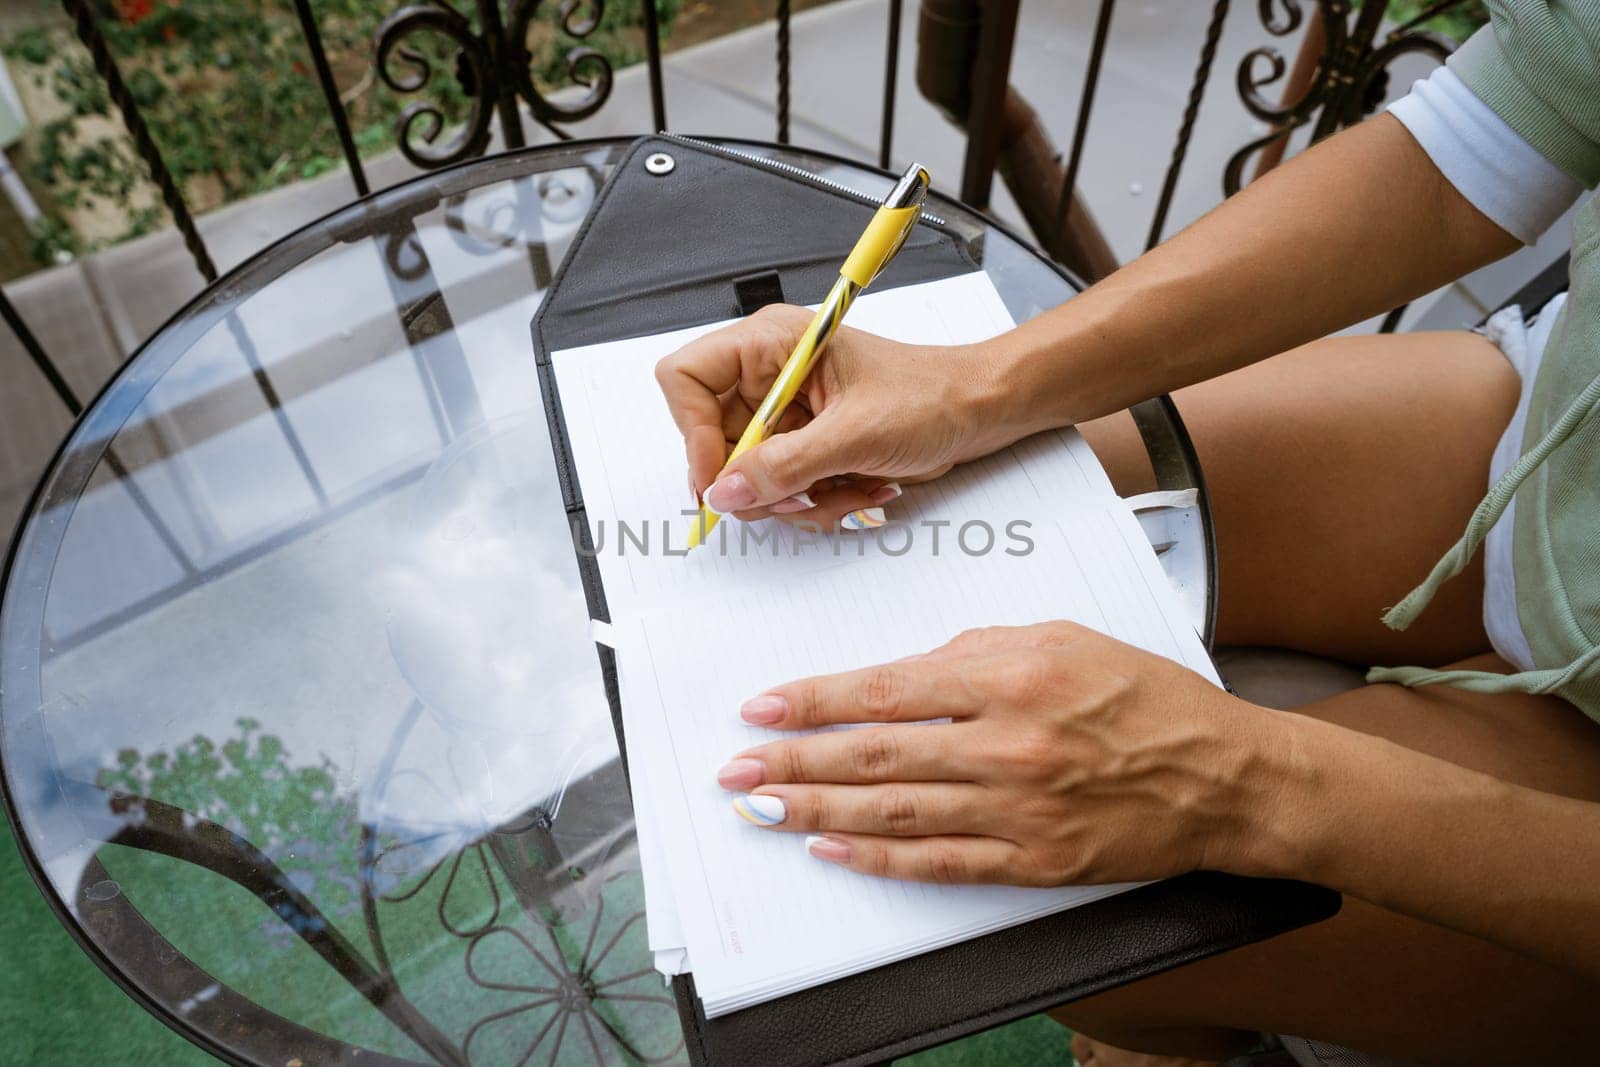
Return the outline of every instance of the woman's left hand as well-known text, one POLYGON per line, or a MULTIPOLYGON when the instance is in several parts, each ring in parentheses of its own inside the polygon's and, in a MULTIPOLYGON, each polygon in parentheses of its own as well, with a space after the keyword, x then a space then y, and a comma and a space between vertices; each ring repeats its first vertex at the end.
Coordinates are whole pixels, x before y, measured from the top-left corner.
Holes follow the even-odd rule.
POLYGON ((872 722, 874 728, 830 731, 765 744, 738 755, 718 773, 723 787, 751 795, 735 798, 735 810, 756 824, 821 836, 808 842, 812 854, 860 872, 919 881, 1004 883, 1037 886, 1153 879, 1200 868, 1239 870, 1242 850, 1273 800, 1276 767, 1293 756, 1280 716, 1240 701, 1180 665, 1072 623, 968 631, 933 653, 862 670, 792 682, 755 697, 740 710, 746 721, 784 731, 872 722))

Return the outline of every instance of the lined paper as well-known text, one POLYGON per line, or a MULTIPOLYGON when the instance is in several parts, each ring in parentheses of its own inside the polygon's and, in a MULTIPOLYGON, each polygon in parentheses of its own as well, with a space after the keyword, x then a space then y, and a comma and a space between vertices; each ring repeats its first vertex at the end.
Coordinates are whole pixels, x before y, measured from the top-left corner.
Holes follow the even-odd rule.
POLYGON ((1062 523, 1040 532, 1036 555, 1025 559, 938 558, 821 572, 803 586, 723 604, 719 614, 687 628, 668 614, 645 614, 619 630, 624 700, 634 703, 641 736, 629 738, 629 752, 676 771, 678 790, 661 790, 652 798, 696 981, 710 1016, 1121 891, 1123 885, 1038 890, 995 887, 945 887, 862 877, 806 855, 802 836, 763 831, 734 817, 715 770, 736 752, 785 735, 743 723, 736 710, 750 696, 798 676, 860 668, 936 647, 967 628, 1071 619, 1184 663, 1214 680, 1210 663, 1193 632, 1158 610, 1164 581, 1147 546, 1150 568, 1139 566, 1137 525, 1125 511, 1074 515, 1070 536, 1062 523))
MULTIPOLYGON (((650 605, 696 596, 737 594, 751 579, 798 580, 818 569, 855 559, 901 552, 900 538, 854 539, 847 545, 819 540, 780 522, 746 524, 725 517, 704 548, 683 556, 684 535, 697 509, 687 489, 683 445, 653 376, 656 362, 725 322, 659 335, 560 351, 552 355, 559 396, 589 524, 589 532, 611 615, 618 619, 650 605)), ((1006 451, 969 464, 934 482, 913 486, 895 504, 892 517, 908 527, 949 517, 952 538, 964 521, 987 517, 1023 518, 1077 506, 1101 505, 1115 498, 1112 487, 1088 445, 1073 429, 1045 433, 1006 451)), ((1012 322, 989 278, 982 272, 863 296, 850 312, 850 325, 909 343, 954 344, 980 341, 1008 329, 1012 322)), ((909 547, 911 553, 933 550, 933 527, 909 547)))
MULTIPOLYGON (((940 887, 863 877, 809 857, 801 836, 758 829, 736 818, 714 772, 736 752, 780 735, 740 721, 739 704, 773 685, 806 675, 858 668, 934 648, 968 628, 1071 619, 1185 664, 1215 683, 1216 674, 1139 528, 1081 436, 1071 429, 1043 434, 906 491, 890 508, 897 530, 828 536, 800 535, 776 522, 720 524, 731 544, 673 553, 693 513, 680 438, 652 376, 656 361, 712 327, 553 353, 557 385, 612 622, 645 885, 650 946, 664 972, 682 965, 684 950, 709 1017, 1128 889, 1128 885, 1029 890, 1005 887, 940 887), (992 532, 961 540, 958 532, 977 518, 992 532)), ((989 279, 981 273, 866 296, 851 313, 852 325, 898 339, 929 344, 979 341, 1012 325, 989 279)))

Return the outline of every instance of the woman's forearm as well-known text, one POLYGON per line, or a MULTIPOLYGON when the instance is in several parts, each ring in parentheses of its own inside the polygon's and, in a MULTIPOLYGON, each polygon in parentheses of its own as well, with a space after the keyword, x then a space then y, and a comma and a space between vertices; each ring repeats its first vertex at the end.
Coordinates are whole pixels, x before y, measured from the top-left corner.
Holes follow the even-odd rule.
POLYGON ((1517 241, 1483 216, 1452 187, 1397 119, 1385 114, 1328 140, 1264 177, 1171 239, 1067 303, 987 345, 981 355, 993 369, 993 415, 1029 432, 1097 417, 1154 395, 1202 381, 1327 334, 1418 296, 1516 249, 1517 241))
POLYGON ((1476 936, 1600 982, 1600 805, 1524 788, 1375 737, 1307 717, 1274 713, 1285 730, 1282 754, 1237 845, 1237 873, 1298 878, 1326 885, 1393 911, 1476 936))

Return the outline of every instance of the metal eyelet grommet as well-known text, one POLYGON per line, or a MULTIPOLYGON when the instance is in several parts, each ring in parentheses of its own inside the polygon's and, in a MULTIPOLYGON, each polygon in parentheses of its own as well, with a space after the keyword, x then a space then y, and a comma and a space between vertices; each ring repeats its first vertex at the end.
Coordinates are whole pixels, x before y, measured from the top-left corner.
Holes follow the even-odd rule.
POLYGON ((662 152, 657 152, 648 156, 645 161, 645 168, 648 173, 657 176, 663 176, 672 172, 675 167, 675 161, 672 156, 662 152))

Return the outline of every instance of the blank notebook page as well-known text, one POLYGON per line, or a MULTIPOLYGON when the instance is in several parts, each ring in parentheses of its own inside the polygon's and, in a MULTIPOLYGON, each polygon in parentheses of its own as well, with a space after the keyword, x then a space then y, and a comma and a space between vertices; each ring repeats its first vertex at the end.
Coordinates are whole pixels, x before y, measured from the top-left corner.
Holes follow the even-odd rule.
MULTIPOLYGON (((637 820, 649 828, 652 874, 651 947, 682 938, 706 1014, 714 1016, 1120 891, 1128 886, 1028 890, 1002 887, 939 887, 866 878, 808 856, 801 836, 759 829, 736 818, 715 770, 738 751, 782 735, 742 723, 739 704, 775 684, 806 675, 857 668, 933 648, 968 628, 1071 619, 1177 660, 1215 681, 1213 668, 1138 526, 1076 431, 1046 433, 907 491, 889 510, 912 535, 799 538, 770 521, 747 528, 776 531, 756 548, 738 539, 744 524, 724 521, 733 538, 724 552, 711 545, 687 556, 662 552, 661 523, 669 520, 668 547, 681 546, 688 499, 681 441, 653 378, 654 363, 703 329, 557 352, 551 358, 614 629, 637 820), (955 539, 956 528, 981 518, 999 534, 988 551, 968 552, 955 539), (634 528, 634 540, 616 538, 618 520, 634 528), (649 552, 638 548, 638 529, 650 527, 649 552), (669 924, 658 913, 664 898, 677 913, 669 924), (1027 545, 1005 532, 1018 521, 1027 545)), ((989 279, 982 273, 866 296, 851 313, 851 325, 904 340, 943 344, 980 340, 1011 325, 989 279)))

